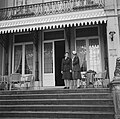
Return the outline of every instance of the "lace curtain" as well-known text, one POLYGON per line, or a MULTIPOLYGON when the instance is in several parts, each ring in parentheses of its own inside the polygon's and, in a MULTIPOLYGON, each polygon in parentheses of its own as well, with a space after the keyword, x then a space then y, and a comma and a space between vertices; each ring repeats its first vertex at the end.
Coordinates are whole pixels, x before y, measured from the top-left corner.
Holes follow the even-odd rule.
POLYGON ((20 63, 22 59, 22 46, 15 46, 15 49, 14 52, 15 50, 14 55, 14 72, 16 73, 20 66, 20 63))
POLYGON ((53 73, 53 54, 52 49, 53 51, 52 47, 52 43, 45 43, 44 46, 44 73, 53 73))
POLYGON ((84 40, 79 40, 77 41, 76 42, 76 46, 77 52, 80 62, 81 71, 87 71, 87 67, 86 56, 86 41, 84 40))
POLYGON ((90 39, 89 42, 89 55, 90 61, 89 59, 90 63, 90 69, 96 71, 96 72, 100 72, 101 70, 100 65, 101 67, 100 58, 100 53, 99 40, 97 39, 90 39))
POLYGON ((33 45, 31 43, 30 45, 26 45, 26 47, 24 48, 26 48, 25 52, 25 56, 27 63, 26 61, 27 65, 27 66, 25 70, 27 70, 29 71, 25 71, 29 74, 32 74, 33 72, 33 45), (28 69, 27 68, 28 66, 28 69))

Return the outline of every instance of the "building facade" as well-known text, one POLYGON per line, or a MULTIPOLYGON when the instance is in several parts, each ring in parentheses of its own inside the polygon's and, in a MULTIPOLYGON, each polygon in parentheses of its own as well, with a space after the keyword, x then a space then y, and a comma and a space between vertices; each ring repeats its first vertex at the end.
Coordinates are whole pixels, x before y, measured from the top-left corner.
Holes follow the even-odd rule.
POLYGON ((70 53, 70 57, 72 57, 72 51, 76 50, 79 57, 80 61, 81 72, 83 73, 89 70, 93 70, 97 72, 102 72, 107 69, 107 78, 111 81, 113 80, 116 60, 116 58, 120 56, 120 38, 119 25, 120 27, 119 8, 120 4, 119 0, 55 0, 36 0, 34 3, 34 0, 1 0, 0 19, 0 75, 9 75, 12 73, 19 73, 23 75, 32 74, 40 87, 49 86, 60 86, 64 85, 63 80, 61 80, 61 61, 66 51, 70 53))

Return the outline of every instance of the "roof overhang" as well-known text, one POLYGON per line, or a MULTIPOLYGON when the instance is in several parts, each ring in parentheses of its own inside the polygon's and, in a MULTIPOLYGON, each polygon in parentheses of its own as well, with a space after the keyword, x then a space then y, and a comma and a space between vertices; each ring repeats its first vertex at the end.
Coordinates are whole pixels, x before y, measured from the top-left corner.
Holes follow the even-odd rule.
POLYGON ((75 12, 66 13, 62 14, 50 15, 45 16, 33 17, 21 19, 10 20, 0 21, 0 33, 9 33, 25 31, 39 29, 44 29, 59 28, 67 26, 85 25, 83 24, 87 25, 88 23, 89 25, 93 24, 104 23, 102 22, 106 23, 107 19, 104 9, 94 9, 96 10, 91 10, 75 12))

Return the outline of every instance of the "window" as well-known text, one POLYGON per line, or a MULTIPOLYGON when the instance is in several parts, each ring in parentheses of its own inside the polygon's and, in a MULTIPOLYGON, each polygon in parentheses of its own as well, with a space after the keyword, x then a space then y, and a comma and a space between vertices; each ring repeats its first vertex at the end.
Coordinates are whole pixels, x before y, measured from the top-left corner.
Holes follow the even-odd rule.
POLYGON ((53 73, 53 52, 52 43, 44 43, 44 73, 53 73))
POLYGON ((18 45, 14 47, 14 71, 15 73, 19 73, 22 74, 22 45, 18 45))
POLYGON ((19 34, 21 35, 15 35, 15 39, 14 42, 17 43, 30 42, 32 42, 33 41, 32 36, 32 34, 21 34, 23 35, 19 34))
POLYGON ((76 40, 76 50, 80 60, 80 65, 82 73, 83 72, 89 70, 93 70, 97 72, 100 72, 101 70, 101 65, 100 54, 100 50, 99 39, 97 38, 87 38, 89 39, 84 39, 76 40))
POLYGON ((15 73, 26 74, 32 74, 33 72, 33 44, 24 44, 24 43, 21 45, 15 45, 14 48, 14 71, 15 73))
POLYGON ((93 28, 89 27, 87 28, 82 28, 76 29, 76 38, 83 37, 97 36, 98 36, 98 27, 91 27, 93 28))
POLYGON ((80 60, 80 64, 81 70, 82 72, 87 71, 87 59, 86 46, 86 40, 77 40, 76 43, 76 47, 78 56, 80 60))
POLYGON ((14 36, 14 63, 13 61, 14 66, 13 68, 13 72, 23 74, 23 75, 26 74, 33 74, 33 38, 31 34, 18 34, 14 36))
POLYGON ((28 1, 29 0, 15 0, 15 6, 19 6, 26 5, 28 1))
POLYGON ((99 41, 96 37, 96 39, 89 39, 89 57, 90 69, 95 71, 100 72, 101 71, 100 68, 101 65, 100 60, 100 48, 99 41))
POLYGON ((44 32, 44 40, 51 40, 60 39, 64 39, 64 30, 59 30, 61 31, 56 31, 44 32))

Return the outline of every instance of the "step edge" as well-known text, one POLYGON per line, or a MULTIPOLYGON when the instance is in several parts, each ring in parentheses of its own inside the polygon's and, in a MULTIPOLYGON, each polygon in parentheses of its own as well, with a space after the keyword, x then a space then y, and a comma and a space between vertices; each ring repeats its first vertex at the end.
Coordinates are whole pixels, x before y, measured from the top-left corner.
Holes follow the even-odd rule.
POLYGON ((106 104, 108 105, 0 105, 0 107, 89 107, 87 108, 92 107, 100 107, 100 108, 104 107, 108 108, 106 107, 114 107, 114 105, 110 105, 106 104))
POLYGON ((52 96, 55 95, 56 96, 69 95, 111 95, 111 93, 59 93, 61 94, 57 93, 55 94, 18 94, 4 95, 0 95, 0 97, 7 97, 11 96, 12 97, 16 96, 20 97, 21 96, 26 96, 24 97, 29 96, 38 96, 41 95, 39 96, 43 95, 46 96, 44 95, 48 96, 52 96))
POLYGON ((92 100, 99 101, 104 101, 108 100, 113 101, 113 99, 111 98, 103 98, 102 99, 100 98, 101 99, 97 98, 93 99, 95 98, 87 99, 84 98, 80 99, 61 99, 63 98, 59 99, 60 98, 56 99, 58 98, 54 99, 18 99, 4 100, 0 100, 0 102, 2 102, 6 101, 4 102, 9 101, 56 101, 65 100, 63 101, 67 100, 71 101, 69 100, 74 101, 80 101, 78 100, 82 101, 80 100, 85 100, 88 101, 86 100, 90 101, 88 100, 94 101, 92 100))
POLYGON ((29 113, 36 113, 34 114, 41 113, 57 113, 55 114, 59 113, 58 114, 62 113, 63 114, 68 114, 66 113, 71 114, 108 114, 113 115, 114 114, 113 110, 112 112, 107 112, 93 111, 0 111, 0 113, 12 113, 10 114, 15 113, 20 113, 21 114, 26 113, 24 114, 29 113))

